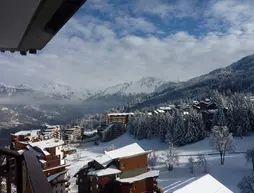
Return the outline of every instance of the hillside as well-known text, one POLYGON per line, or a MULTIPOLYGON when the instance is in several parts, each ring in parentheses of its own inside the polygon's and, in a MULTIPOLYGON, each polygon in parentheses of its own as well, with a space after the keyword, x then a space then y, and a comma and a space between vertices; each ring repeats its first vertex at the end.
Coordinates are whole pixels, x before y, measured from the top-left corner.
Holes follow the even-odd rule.
POLYGON ((254 54, 249 56, 245 57, 227 67, 215 70, 207 74, 189 80, 184 82, 175 83, 172 87, 172 84, 164 85, 165 89, 159 92, 154 93, 148 96, 143 98, 143 102, 132 105, 131 109, 144 108, 142 107, 152 106, 167 102, 171 100, 177 100, 183 98, 190 98, 194 99, 199 96, 207 93, 212 90, 218 90, 222 92, 230 91, 235 92, 254 92, 254 54))
MULTIPOLYGON (((80 156, 80 159, 76 160, 73 155, 67 156, 67 161, 71 164, 69 172, 71 176, 72 176, 82 167, 97 156, 103 154, 104 151, 113 144, 117 149, 132 143, 137 143, 145 150, 155 150, 158 160, 155 169, 160 169, 160 175, 158 179, 159 184, 165 193, 172 193, 182 187, 198 179, 204 175, 200 168, 194 168, 194 174, 190 174, 188 169, 186 166, 189 156, 184 156, 179 159, 180 164, 172 172, 168 172, 163 162, 163 158, 168 147, 166 143, 161 143, 157 140, 154 139, 150 140, 137 140, 127 133, 110 142, 102 143, 98 146, 94 146, 93 144, 84 144, 77 147, 77 151, 80 156)), ((239 191, 236 186, 242 178, 243 176, 251 174, 252 168, 251 164, 246 164, 246 162, 243 154, 232 154, 230 155, 226 155, 225 163, 224 167, 220 165, 220 159, 219 155, 209 155, 207 158, 209 166, 209 174, 211 175, 232 191, 238 193, 239 191)), ((216 153, 209 144, 208 138, 196 143, 177 148, 178 155, 196 155, 199 153, 216 153)), ((246 137, 243 138, 245 139, 235 138, 236 151, 246 151, 247 148, 253 144, 254 135, 246 137)), ((77 192, 77 187, 75 183, 76 178, 73 177, 70 179, 71 185, 71 193, 77 192)), ((194 160, 198 157, 193 156, 194 160)))

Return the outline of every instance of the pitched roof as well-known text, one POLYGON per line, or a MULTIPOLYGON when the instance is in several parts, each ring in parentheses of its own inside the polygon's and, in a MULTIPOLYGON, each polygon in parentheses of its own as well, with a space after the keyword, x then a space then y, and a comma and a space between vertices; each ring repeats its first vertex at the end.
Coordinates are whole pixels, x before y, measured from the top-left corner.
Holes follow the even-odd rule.
POLYGON ((107 155, 105 154, 103 155, 97 156, 94 160, 104 167, 104 168, 108 166, 108 164, 112 162, 113 159, 107 155))
POLYGON ((132 183, 143 180, 144 179, 156 177, 160 176, 159 175, 159 170, 151 170, 147 172, 137 176, 129 178, 125 178, 121 179, 119 178, 115 179, 119 182, 124 183, 132 183))
POLYGON ((18 136, 19 135, 26 135, 30 134, 32 138, 33 137, 38 136, 38 132, 41 130, 27 130, 25 131, 19 131, 14 134, 14 135, 18 136))
POLYGON ((108 116, 121 116, 134 115, 134 113, 109 113, 108 116))
POLYGON ((64 144, 64 141, 62 140, 55 140, 53 137, 52 139, 40 141, 38 142, 29 143, 30 145, 34 147, 35 146, 36 146, 43 150, 43 149, 48 148, 56 147, 60 146, 64 144))
POLYGON ((133 144, 128 145, 118 149, 110 151, 105 151, 105 154, 112 159, 124 158, 131 157, 139 155, 146 154, 150 153, 152 151, 146 151, 140 147, 137 143, 133 143, 133 144))
POLYGON ((187 193, 191 192, 200 193, 234 193, 226 187, 210 175, 208 174, 191 183, 173 192, 174 193, 187 193))
POLYGON ((119 171, 115 166, 112 166, 108 167, 109 168, 94 171, 90 171, 88 174, 88 175, 97 176, 103 176, 117 174, 121 173, 120 169, 119 171))
POLYGON ((66 173, 68 171, 66 170, 61 172, 48 176, 50 177, 47 177, 48 182, 50 182, 56 178, 66 173))

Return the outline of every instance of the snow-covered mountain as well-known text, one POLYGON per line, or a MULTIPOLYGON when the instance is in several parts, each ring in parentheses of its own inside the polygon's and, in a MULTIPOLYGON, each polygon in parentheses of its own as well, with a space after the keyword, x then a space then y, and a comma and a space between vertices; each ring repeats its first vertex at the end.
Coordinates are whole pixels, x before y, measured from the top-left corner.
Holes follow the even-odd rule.
POLYGON ((58 98, 74 100, 80 100, 82 101, 96 94, 98 92, 96 91, 89 90, 87 89, 81 88, 77 90, 74 89, 69 85, 64 84, 55 82, 50 82, 47 84, 45 84, 41 87, 37 89, 43 92, 48 96, 51 98, 58 98))
POLYGON ((117 94, 122 95, 128 95, 145 94, 149 94, 153 92, 160 86, 166 82, 153 77, 143 77, 143 78, 137 81, 133 81, 120 84, 108 88, 104 91, 98 94, 101 96, 104 96, 117 94))

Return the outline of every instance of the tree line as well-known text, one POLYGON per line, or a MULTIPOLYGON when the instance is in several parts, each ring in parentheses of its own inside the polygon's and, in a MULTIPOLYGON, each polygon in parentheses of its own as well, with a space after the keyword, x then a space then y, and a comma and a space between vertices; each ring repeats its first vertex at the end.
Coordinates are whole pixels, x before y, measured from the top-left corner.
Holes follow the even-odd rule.
MULTIPOLYGON (((217 108, 213 110, 213 116, 212 120, 206 120, 201 112, 191 107, 186 115, 182 109, 174 109, 170 112, 166 113, 150 114, 148 109, 141 112, 136 112, 134 117, 128 123, 129 132, 137 138, 140 139, 144 139, 159 138, 163 142, 170 142, 177 146, 179 146, 195 142, 204 139, 210 132, 214 126, 227 126, 230 132, 234 136, 243 136, 248 135, 248 133, 254 130, 254 105, 251 96, 237 93, 234 94, 230 93, 222 94, 215 90, 210 96, 212 102, 216 104, 217 108), (211 127, 207 128, 206 121, 211 121, 211 127)), ((182 100, 181 106, 187 105, 182 100)), ((150 112, 154 111, 150 108, 150 112)), ((187 101, 190 103, 191 99, 187 101)))

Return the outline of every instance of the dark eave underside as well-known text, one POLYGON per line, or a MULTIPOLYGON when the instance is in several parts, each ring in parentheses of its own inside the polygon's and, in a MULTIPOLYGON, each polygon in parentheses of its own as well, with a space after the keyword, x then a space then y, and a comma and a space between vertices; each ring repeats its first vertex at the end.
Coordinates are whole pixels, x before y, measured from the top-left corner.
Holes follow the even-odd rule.
POLYGON ((0 0, 0 52, 9 51, 13 52, 18 51, 22 54, 26 54, 27 50, 31 53, 36 53, 36 51, 44 48, 47 44, 58 32, 67 22, 79 9, 87 0, 24 0, 20 1, 14 0, 0 0))

